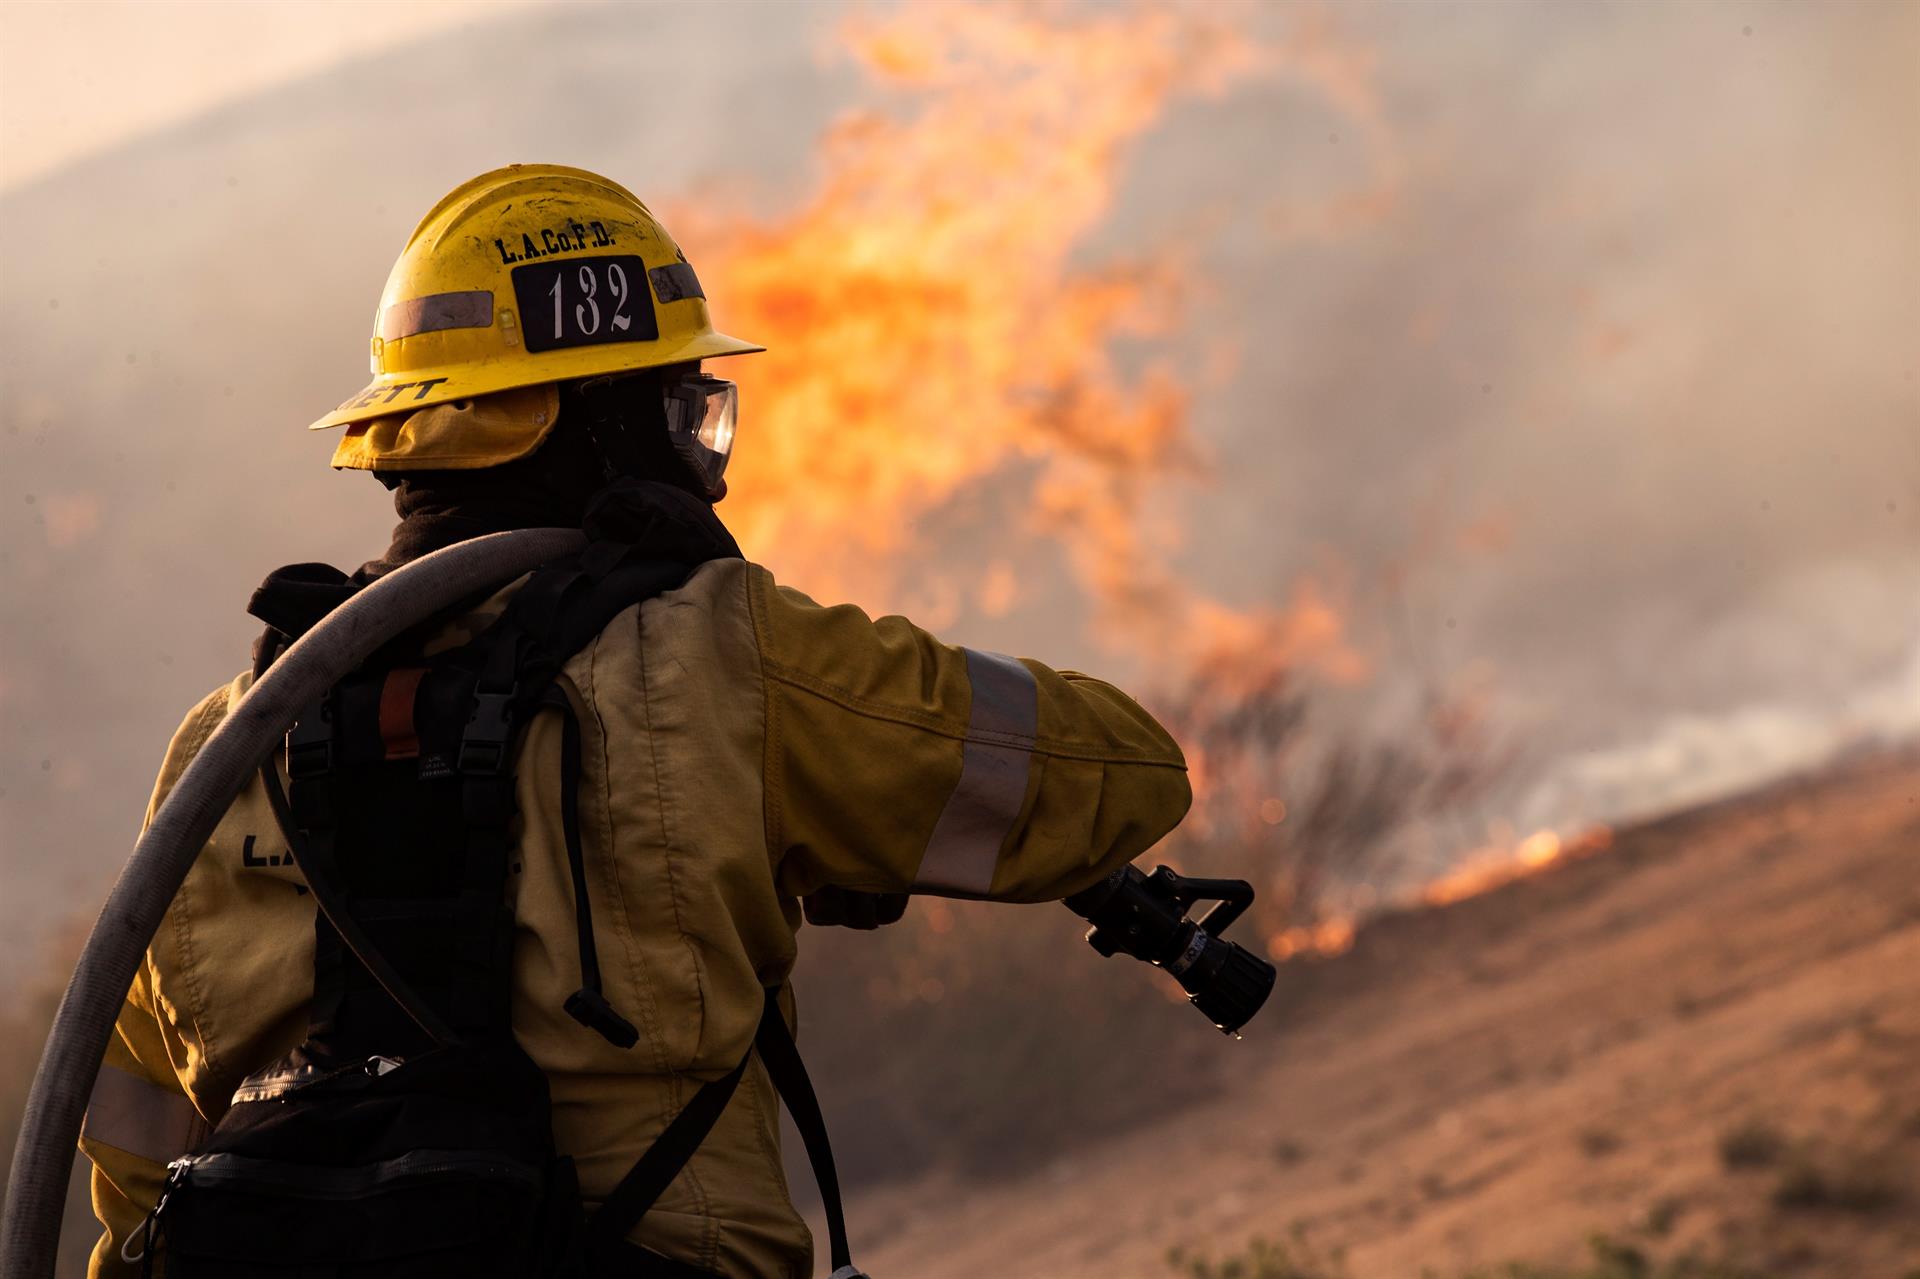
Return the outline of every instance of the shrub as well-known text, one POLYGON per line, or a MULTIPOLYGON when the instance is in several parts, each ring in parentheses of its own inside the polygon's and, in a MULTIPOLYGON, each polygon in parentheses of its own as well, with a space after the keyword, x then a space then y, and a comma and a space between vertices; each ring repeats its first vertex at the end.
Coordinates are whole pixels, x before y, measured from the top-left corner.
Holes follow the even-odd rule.
POLYGON ((1723 1166, 1729 1170, 1772 1166, 1787 1150, 1787 1140, 1777 1129, 1759 1120, 1750 1120, 1724 1132, 1719 1140, 1719 1153, 1723 1166))
POLYGON ((1690 1253, 1667 1261, 1656 1261, 1640 1248, 1597 1234, 1589 1242, 1591 1261, 1572 1267, 1513 1262, 1491 1269, 1479 1269, 1464 1275, 1459 1279, 1773 1279, 1777 1277, 1722 1259, 1706 1259, 1690 1253))
POLYGON ((1796 1157, 1782 1172, 1772 1194, 1774 1206, 1784 1209, 1827 1209, 1871 1215, 1891 1206, 1899 1197, 1898 1184, 1878 1162, 1851 1158, 1836 1166, 1822 1167, 1809 1156, 1796 1157))
POLYGON ((1676 1222, 1686 1207, 1684 1200, 1676 1196, 1665 1196, 1650 1206, 1642 1223, 1642 1228, 1646 1234, 1661 1239, 1671 1233, 1676 1222))
POLYGON ((1255 1236, 1243 1252, 1229 1255, 1216 1261, 1205 1255, 1195 1255, 1182 1248, 1174 1248, 1167 1255, 1168 1264, 1185 1279, 1346 1279, 1347 1272, 1339 1254, 1324 1258, 1317 1254, 1296 1230, 1292 1245, 1255 1236))

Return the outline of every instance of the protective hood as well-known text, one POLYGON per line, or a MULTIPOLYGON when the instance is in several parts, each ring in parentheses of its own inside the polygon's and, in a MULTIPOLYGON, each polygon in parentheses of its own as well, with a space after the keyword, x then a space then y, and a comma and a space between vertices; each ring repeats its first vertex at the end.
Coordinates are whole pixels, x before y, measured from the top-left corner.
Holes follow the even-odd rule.
POLYGON ((448 402, 351 424, 333 454, 332 467, 385 472, 432 470, 471 470, 496 466, 531 455, 547 438, 557 423, 560 397, 556 384, 546 383, 448 402))

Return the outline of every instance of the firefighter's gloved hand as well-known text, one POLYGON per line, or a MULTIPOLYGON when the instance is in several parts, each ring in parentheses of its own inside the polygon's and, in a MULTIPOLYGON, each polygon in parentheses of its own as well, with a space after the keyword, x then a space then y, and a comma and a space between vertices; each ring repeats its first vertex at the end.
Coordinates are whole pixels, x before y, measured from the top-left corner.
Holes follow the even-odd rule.
POLYGON ((868 931, 898 922, 903 916, 910 896, 904 893, 871 893, 828 886, 802 898, 806 921, 817 926, 839 926, 868 931))

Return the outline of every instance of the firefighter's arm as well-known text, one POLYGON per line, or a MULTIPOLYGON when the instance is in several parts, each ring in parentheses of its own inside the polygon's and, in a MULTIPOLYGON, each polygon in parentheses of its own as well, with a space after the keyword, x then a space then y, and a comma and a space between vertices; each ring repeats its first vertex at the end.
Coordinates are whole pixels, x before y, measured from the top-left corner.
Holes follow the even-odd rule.
MULTIPOLYGON (((105 1229, 88 1266, 90 1279, 138 1275, 144 1222, 158 1200, 168 1162, 189 1151, 201 1129, 201 1117, 184 1089, 173 1063, 187 1058, 180 1036, 162 1018, 148 965, 142 964, 123 1003, 83 1120, 79 1149, 92 1162, 91 1195, 95 1215, 105 1229)), ((231 698, 245 687, 239 683, 212 693, 188 713, 169 745, 142 824, 149 824, 176 782, 225 714, 231 698)))
POLYGON ((79 1149, 92 1163, 91 1194, 94 1211, 105 1231, 95 1247, 89 1269, 90 1279, 138 1275, 144 1220, 157 1201, 166 1175, 165 1164, 190 1149, 199 1117, 170 1064, 165 1036, 155 1011, 144 967, 121 1010, 87 1109, 79 1149))
POLYGON ((754 569, 751 590, 767 699, 767 828, 783 891, 802 896, 826 886, 880 893, 916 892, 1007 901, 1051 901, 1081 890, 1153 846, 1185 816, 1191 797, 1183 756, 1170 735, 1134 701, 1106 683, 1025 660, 947 645, 900 617, 871 618, 852 606, 822 607, 754 569))

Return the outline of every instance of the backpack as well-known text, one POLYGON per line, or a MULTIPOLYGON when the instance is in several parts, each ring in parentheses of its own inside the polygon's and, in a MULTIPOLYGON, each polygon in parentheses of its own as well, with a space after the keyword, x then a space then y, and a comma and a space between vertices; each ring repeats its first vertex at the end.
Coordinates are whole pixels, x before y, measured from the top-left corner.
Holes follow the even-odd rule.
MULTIPOLYGON (((587 1032, 629 1049, 639 1034, 602 994, 575 802, 580 762, 579 724, 554 678, 623 609, 681 585, 702 562, 740 554, 707 505, 665 485, 623 480, 601 495, 587 514, 588 547, 529 576, 498 618, 463 645, 428 654, 431 625, 397 637, 299 719, 287 735, 285 793, 271 761, 261 771, 275 813, 316 903, 314 992, 306 1041, 243 1081, 203 1145, 174 1163, 144 1232, 146 1274, 162 1252, 168 1279, 452 1279, 722 1278, 630 1243, 625 1238, 714 1127, 756 1051, 802 1134, 828 1212, 834 1279, 854 1279, 833 1163, 817 1101, 771 988, 754 1047, 727 1076, 702 1086, 590 1218, 584 1212, 571 1161, 553 1149, 547 1081, 513 1037, 509 1009, 513 916, 505 906, 518 735, 543 707, 562 711, 562 817, 575 901, 581 983, 565 1009, 587 1032)), ((271 574, 248 608, 269 625, 256 654, 256 673, 361 585, 326 565, 298 565, 271 574)))

